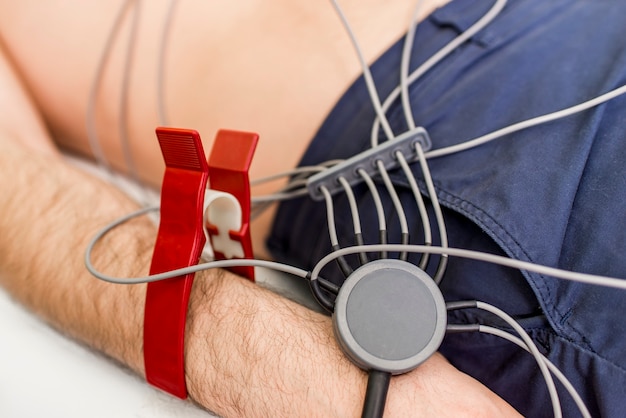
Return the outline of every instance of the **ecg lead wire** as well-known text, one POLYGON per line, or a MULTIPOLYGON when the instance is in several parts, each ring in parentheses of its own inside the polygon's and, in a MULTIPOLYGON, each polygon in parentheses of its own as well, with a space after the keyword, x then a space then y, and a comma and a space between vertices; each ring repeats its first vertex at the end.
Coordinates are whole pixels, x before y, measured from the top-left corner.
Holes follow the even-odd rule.
MULTIPOLYGON (((375 185, 369 174, 364 170, 364 169, 360 168, 356 171, 363 179, 369 189, 371 197, 373 199, 377 214, 379 223, 379 239, 381 244, 387 244, 387 230, 384 210, 381 198, 375 185)), ((381 251, 380 258, 387 258, 387 251, 381 251)))
MULTIPOLYGON (((428 246, 432 245, 432 233, 429 218, 423 198, 420 192, 415 178, 403 154, 400 151, 396 152, 396 157, 406 177, 415 199, 420 215, 422 222, 424 237, 424 245, 428 246)), ((429 253, 423 253, 418 266, 423 270, 425 269, 428 263, 429 257, 429 253)))
MULTIPOLYGON (((454 39, 437 52, 410 74, 406 81, 409 85, 413 83, 447 56, 459 46, 485 27, 495 19, 500 13, 506 4, 508 0, 497 0, 488 12, 469 28, 454 39)), ((398 97, 401 93, 401 87, 397 86, 387 97, 384 101, 381 108, 381 113, 384 115, 391 105, 398 97)), ((371 143, 374 148, 378 143, 378 132, 382 121, 377 117, 373 124, 371 132, 371 143)))
MULTIPOLYGON (((478 332, 493 335, 507 340, 515 344, 530 353, 529 349, 523 340, 509 332, 495 327, 474 323, 476 324, 448 324, 446 328, 447 333, 459 333, 478 332)), ((551 362, 543 355, 540 356, 550 371, 564 387, 578 408, 583 418, 592 418, 580 395, 564 374, 551 362)))
POLYGON ((351 27, 344 13, 337 0, 331 0, 331 2, 344 27, 347 32, 352 43, 361 65, 366 86, 369 93, 372 104, 380 122, 387 137, 390 140, 395 137, 386 117, 385 112, 382 107, 381 103, 371 72, 362 52, 361 48, 351 27))
POLYGON ((551 375, 546 365, 542 360, 542 355, 539 351, 535 343, 522 327, 509 315, 500 309, 485 302, 477 301, 476 304, 476 308, 487 311, 497 316, 504 321, 515 330, 526 345, 531 353, 535 358, 546 383, 552 402, 554 417, 557 418, 561 418, 562 414, 560 402, 557 390, 551 375))
POLYGON ((121 147, 125 163, 131 178, 136 184, 141 185, 141 182, 132 153, 130 145, 128 116, 129 118, 129 107, 130 85, 132 69, 134 61, 135 49, 141 14, 142 0, 135 0, 135 4, 133 14, 122 72, 122 77, 120 91, 119 108, 118 115, 119 119, 118 126, 118 132, 121 147))
MULTIPOLYGON (((390 196, 398 216, 401 228, 401 238, 403 244, 408 244, 409 236, 408 224, 402 204, 387 172, 381 160, 377 160, 376 163, 377 167, 390 196)), ((402 251, 400 254, 400 260, 406 260, 407 256, 406 252, 402 251)))
POLYGON ((311 272, 311 280, 315 280, 324 266, 338 257, 363 251, 367 252, 392 251, 405 251, 415 253, 428 252, 432 254, 447 254, 453 257, 458 257, 495 264, 520 270, 524 270, 559 279, 594 285, 626 290, 626 280, 619 278, 564 270, 531 262, 523 261, 493 254, 470 250, 451 247, 443 248, 434 246, 391 244, 374 244, 343 248, 327 255, 319 260, 311 272))
POLYGON ((626 93, 626 84, 606 93, 584 102, 567 108, 516 123, 471 140, 465 141, 459 144, 426 152, 425 154, 428 159, 435 158, 459 152, 470 149, 518 131, 560 119, 570 116, 601 104, 626 93))
MULTIPOLYGON (((348 199, 349 204, 353 221, 353 225, 355 240, 356 245, 364 245, 362 234, 361 223, 358 208, 357 202, 352 189, 350 185, 344 177, 340 177, 338 179, 344 190, 348 199)), ((363 253, 359 253, 359 257, 361 264, 366 264, 368 261, 366 254, 362 252, 363 253)))
MULTIPOLYGON (((529 352, 533 355, 547 386, 551 401, 555 418, 562 418, 561 406, 557 390, 551 375, 545 362, 543 361, 544 357, 539 351, 535 343, 525 330, 509 315, 500 309, 490 304, 484 302, 472 300, 463 300, 446 303, 446 309, 449 311, 475 308, 489 312, 501 319, 516 331, 523 341, 529 352)), ((462 329, 463 325, 451 325, 446 329, 452 332, 457 332, 462 329)), ((471 331, 475 331, 479 330, 479 324, 470 324, 469 326, 471 331)))
MULTIPOLYGON (((577 406, 583 418, 591 418, 591 414, 579 394, 571 383, 563 373, 551 362, 544 356, 542 354, 543 361, 554 376, 559 380, 571 397, 577 406)), ((530 352, 530 350, 523 340, 510 333, 500 329, 489 326, 480 325, 478 331, 482 333, 490 334, 507 340, 530 352)))
POLYGON ((172 25, 178 0, 170 0, 168 8, 165 17, 161 33, 161 38, 157 64, 157 108, 159 124, 162 126, 169 126, 169 119, 165 103, 166 103, 165 89, 166 79, 166 61, 172 25))
MULTIPOLYGON (((420 164, 429 196, 432 204, 439 231, 440 241, 440 245, 443 249, 448 247, 447 229, 437 194, 436 193, 430 170, 421 146, 419 143, 415 143, 415 149, 418 155, 420 164)), ((446 270, 448 258, 447 254, 442 253, 440 258, 438 267, 434 277, 435 282, 438 284, 440 283, 446 270)))
POLYGON ((409 28, 405 37, 401 59, 400 76, 401 98, 406 121, 410 130, 416 127, 413 116, 408 89, 409 85, 408 80, 407 82, 410 63, 411 53, 413 49, 414 40, 417 27, 418 16, 422 6, 423 0, 419 0, 415 7, 409 28))
POLYGON ((112 170, 102 148, 97 130, 95 118, 96 114, 96 104, 107 62, 110 56, 110 52, 122 24, 128 8, 133 4, 135 0, 126 0, 120 8, 105 42, 105 44, 97 64, 95 74, 90 86, 87 102, 85 117, 85 124, 89 146, 96 160, 101 167, 104 168, 111 178, 113 178, 112 170))
MULTIPOLYGON (((297 277, 301 277, 310 281, 311 273, 302 269, 286 264, 272 261, 252 259, 235 259, 211 261, 193 266, 161 273, 140 277, 129 277, 123 278, 111 276, 101 272, 94 266, 91 260, 94 249, 104 236, 132 219, 145 215, 151 212, 159 210, 159 206, 148 206, 122 216, 109 223, 99 230, 91 239, 86 248, 84 256, 84 261, 86 268, 95 278, 109 283, 129 285, 153 282, 172 278, 209 269, 242 266, 251 266, 267 268, 287 273, 297 277)), ((317 276, 318 286, 334 294, 338 293, 339 287, 333 283, 317 276)))
MULTIPOLYGON (((334 207, 331 194, 325 186, 320 186, 320 189, 325 198, 326 206, 328 228, 332 250, 335 252, 341 249, 339 245, 336 228, 334 213, 334 207)), ((352 269, 342 255, 336 258, 339 267, 346 278, 352 273, 352 269)))

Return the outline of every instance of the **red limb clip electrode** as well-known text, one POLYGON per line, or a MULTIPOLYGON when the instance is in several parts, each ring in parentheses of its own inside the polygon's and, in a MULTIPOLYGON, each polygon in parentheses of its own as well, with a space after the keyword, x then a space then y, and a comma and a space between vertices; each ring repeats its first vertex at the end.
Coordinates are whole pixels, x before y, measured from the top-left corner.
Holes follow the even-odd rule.
MULTIPOLYGON (((253 254, 249 227, 250 207, 250 189, 248 172, 258 139, 258 134, 223 130, 218 132, 209 162, 205 158, 199 134, 195 131, 171 128, 157 128, 156 132, 166 165, 161 194, 161 214, 159 228, 150 270, 150 275, 198 264, 206 240, 204 230, 205 195, 208 176, 211 175, 211 188, 228 196, 229 201, 237 200, 235 222, 222 224, 218 215, 214 224, 210 215, 206 227, 210 239, 216 246, 214 253, 216 259, 231 258, 231 251, 219 252, 220 248, 232 248, 229 244, 235 244, 237 257, 252 258, 253 254), (229 224, 236 225, 236 229, 230 229, 229 224)), ((184 365, 184 342, 186 315, 194 274, 188 274, 171 279, 149 283, 146 296, 144 327, 144 358, 146 378, 149 383, 180 398, 187 398, 184 365)), ((254 281, 254 267, 232 268, 237 273, 254 281)))
MULTIPOLYGON (((161 194, 160 224, 152 259, 150 274, 160 273, 197 264, 206 241, 203 229, 203 215, 204 197, 209 171, 199 135, 196 131, 170 128, 157 128, 156 132, 166 165, 161 194)), ((185 399, 187 395, 184 367, 184 337, 187 310, 194 274, 189 274, 171 279, 149 283, 146 297, 144 327, 144 358, 146 378, 149 383, 176 396, 185 399)))
MULTIPOLYGON (((241 209, 241 226, 239 230, 230 230, 226 231, 220 230, 220 226, 213 223, 208 219, 205 226, 212 244, 215 259, 233 258, 228 254, 221 252, 219 242, 226 239, 241 247, 241 258, 253 259, 253 252, 249 227, 250 217, 250 208, 251 196, 249 178, 249 170, 259 137, 254 133, 226 130, 219 130, 216 136, 208 162, 210 181, 210 189, 230 194, 236 198, 241 209)), ((253 281, 254 281, 254 268, 249 266, 231 268, 232 271, 253 281)))

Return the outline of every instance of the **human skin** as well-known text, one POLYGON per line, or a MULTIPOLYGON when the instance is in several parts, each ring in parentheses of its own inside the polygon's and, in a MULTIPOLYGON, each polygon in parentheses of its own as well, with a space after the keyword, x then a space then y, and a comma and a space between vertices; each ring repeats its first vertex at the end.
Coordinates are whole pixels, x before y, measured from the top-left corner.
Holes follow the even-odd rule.
MULTIPOLYGON (((90 345, 143 376, 142 334, 145 285, 121 286, 97 281, 86 272, 82 259, 87 242, 100 227, 137 207, 117 189, 68 165, 57 151, 59 147, 89 156, 85 128, 86 101, 99 53, 120 2, 85 3, 76 1, 70 7, 54 2, 2 2, 0 8, 0 187, 5 198, 0 201, 0 284, 16 299, 60 331, 90 345)), ((169 69, 167 99, 173 124, 200 130, 208 148, 215 130, 224 127, 261 132, 262 140, 255 160, 254 177, 293 167, 311 136, 338 95, 360 71, 329 6, 315 7, 305 1, 296 8, 286 1, 269 10, 256 2, 231 11, 225 3, 219 14, 193 10, 208 4, 199 2, 180 7, 179 23, 200 15, 215 21, 184 35, 175 31, 170 51, 178 64, 169 69), (218 33, 235 29, 240 39, 229 39, 237 48, 224 50, 218 33), (287 80, 275 74, 277 56, 294 78, 287 80), (322 87, 304 82, 320 71, 329 76, 322 87), (210 66, 218 58, 232 67, 222 68, 219 77, 210 66), (265 35, 249 48, 241 51, 258 32, 265 35), (315 40, 305 54, 300 53, 304 39, 315 40), (297 38, 291 43, 278 41, 288 34, 297 38), (260 30, 280 21, 271 33, 260 30), (265 53, 248 57, 263 45, 265 53), (254 60, 254 71, 249 71, 248 58, 254 60), (329 30, 311 32, 320 24, 329 30), (218 32, 202 36, 207 27, 218 32)), ((359 416, 367 376, 347 360, 334 342, 329 319, 222 270, 198 273, 192 291, 186 331, 185 371, 190 397, 201 406, 224 416, 359 416)), ((455 369, 437 354, 413 372, 392 379, 387 408, 388 416, 503 416, 516 413, 483 386, 455 369)), ((132 86, 129 120, 130 140, 142 179, 157 186, 163 169, 152 133, 156 125, 154 85, 155 39, 166 3, 156 1, 145 7, 132 86)), ((152 223, 139 219, 107 237, 93 254, 97 267, 119 277, 146 275, 156 233, 152 223)), ((383 2, 372 1, 369 9, 346 1, 346 11, 354 14, 370 61, 404 31, 394 20, 408 21, 410 1, 382 13, 383 2), (386 23, 369 35, 367 29, 375 17, 386 23)), ((122 41, 114 53, 98 104, 97 120, 99 127, 117 124, 122 41)), ((116 168, 124 169, 117 129, 104 129, 101 138, 108 159, 116 168)), ((263 224, 255 230, 262 236, 263 224)))

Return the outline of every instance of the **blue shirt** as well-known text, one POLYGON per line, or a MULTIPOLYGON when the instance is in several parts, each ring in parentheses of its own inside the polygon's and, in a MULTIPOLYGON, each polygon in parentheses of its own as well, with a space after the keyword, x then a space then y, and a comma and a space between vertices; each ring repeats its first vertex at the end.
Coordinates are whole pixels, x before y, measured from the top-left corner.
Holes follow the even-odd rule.
MULTIPOLYGON (((470 150, 428 160, 444 212, 451 246, 482 251, 569 270, 626 278, 626 168, 626 97, 620 97, 595 108, 561 120, 517 132, 470 150)), ((460 143, 520 121, 575 105, 626 84, 626 2, 615 0, 512 0, 494 21, 412 85, 410 91, 415 121, 429 132, 434 149, 460 143)), ((571 380, 594 416, 624 416, 626 405, 626 291, 576 283, 474 261, 452 258, 441 286, 446 301, 473 299, 491 303, 514 316, 550 360, 571 380)), ((480 380, 527 416, 552 416, 552 411, 545 383, 532 356, 512 344, 493 336, 469 333, 447 335, 440 350, 456 367, 480 380)), ((318 131, 301 163, 309 165, 336 158, 347 158, 368 148, 374 112, 362 78, 350 87, 318 131)), ((309 269, 331 250, 327 234, 325 205, 305 198, 281 204, 268 245, 277 259, 309 269)), ((418 25, 410 68, 418 66, 481 17, 493 4, 493 0, 454 0, 418 25)), ((387 51, 371 68, 382 98, 398 85, 402 41, 387 51)), ((391 174, 410 221, 413 243, 421 243, 421 221, 405 176, 399 171, 391 174)), ((372 200, 365 186, 356 187, 366 243, 378 242, 378 223, 372 200)), ((346 197, 340 193, 334 199, 340 245, 353 245, 352 221, 346 197)), ((489 314, 473 310, 452 311, 449 323, 483 323, 508 328, 489 314)), ((396 135, 407 129, 399 100, 387 113, 396 135)), ((385 199, 390 242, 400 242, 399 224, 389 200, 385 199)), ((577 416, 575 404, 557 383, 565 416, 577 416)), ((339 270, 328 269, 323 275, 340 283, 342 276, 339 270)), ((412 168, 423 189, 419 165, 412 168)), ((436 258, 428 266, 431 273, 436 265, 436 258)))

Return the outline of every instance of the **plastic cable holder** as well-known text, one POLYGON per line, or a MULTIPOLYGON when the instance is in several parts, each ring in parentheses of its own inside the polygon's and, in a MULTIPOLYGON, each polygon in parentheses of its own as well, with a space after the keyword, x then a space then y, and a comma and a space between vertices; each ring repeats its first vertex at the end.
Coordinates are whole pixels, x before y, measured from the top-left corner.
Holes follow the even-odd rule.
POLYGON ((321 191, 322 185, 332 194, 344 189, 338 179, 343 178, 352 186, 362 182, 363 178, 359 173, 360 169, 364 170, 369 176, 374 177, 379 173, 378 162, 380 160, 387 171, 400 167, 399 162, 396 156, 397 152, 401 153, 409 164, 417 161, 419 156, 416 150, 416 144, 420 145, 424 151, 430 150, 432 143, 425 128, 419 127, 401 135, 394 139, 383 143, 374 148, 368 149, 340 163, 309 178, 307 186, 311 199, 319 201, 324 200, 324 195, 321 191))

